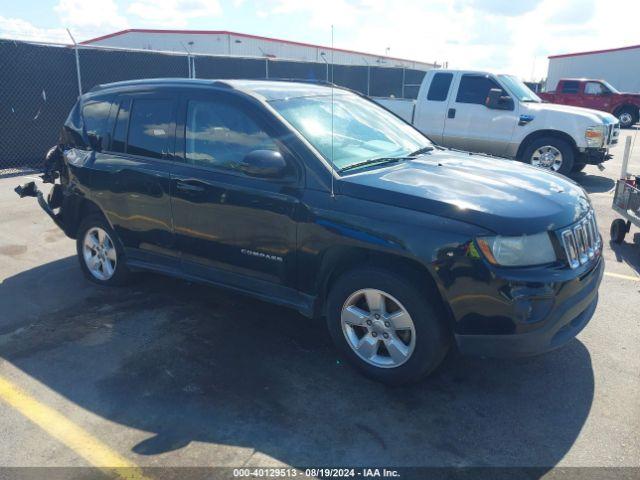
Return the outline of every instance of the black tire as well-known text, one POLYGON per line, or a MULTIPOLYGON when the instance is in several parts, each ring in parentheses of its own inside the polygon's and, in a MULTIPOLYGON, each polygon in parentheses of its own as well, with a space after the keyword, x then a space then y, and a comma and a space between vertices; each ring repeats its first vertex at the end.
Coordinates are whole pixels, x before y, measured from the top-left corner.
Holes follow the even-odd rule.
POLYGON ((378 267, 364 267, 344 273, 333 285, 327 298, 327 322, 329 331, 337 348, 347 359, 369 378, 388 384, 396 385, 418 381, 435 370, 444 358, 449 348, 450 338, 443 316, 438 307, 439 300, 429 300, 427 292, 415 286, 408 278, 378 267), (415 345, 413 351, 405 362, 393 368, 385 368, 369 364, 354 352, 343 332, 341 317, 343 307, 352 294, 366 288, 379 290, 397 299, 411 316, 415 331, 415 345))
POLYGON ((620 219, 616 219, 611 223, 610 231, 611 241, 615 243, 620 244, 623 242, 627 232, 627 224, 625 220, 620 219))
POLYGON ((639 119, 639 109, 629 106, 622 108, 616 112, 616 116, 620 123, 620 128, 629 128, 638 123, 639 119))
POLYGON ((567 141, 561 138, 550 136, 544 136, 533 140, 525 147, 523 154, 523 162, 531 164, 532 162, 533 153, 542 147, 549 146, 556 148, 562 155, 562 164, 556 172, 565 175, 571 174, 575 161, 575 152, 573 146, 567 141))
POLYGON ((587 164, 583 163, 574 163, 572 170, 573 173, 578 173, 583 171, 587 164))
POLYGON ((93 214, 84 218, 79 227, 76 238, 76 246, 78 258, 83 273, 87 279, 100 285, 113 286, 125 285, 130 279, 131 273, 126 264, 122 246, 116 234, 102 216, 97 214, 93 214), (108 278, 101 279, 95 276, 90 270, 84 255, 84 242, 88 231, 97 227, 107 233, 116 253, 116 260, 112 275, 108 278))

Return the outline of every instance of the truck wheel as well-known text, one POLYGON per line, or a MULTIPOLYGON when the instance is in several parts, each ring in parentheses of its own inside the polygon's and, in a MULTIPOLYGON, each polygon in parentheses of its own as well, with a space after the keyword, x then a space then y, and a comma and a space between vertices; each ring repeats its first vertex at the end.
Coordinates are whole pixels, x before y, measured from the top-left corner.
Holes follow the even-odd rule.
POLYGON ((328 328, 334 342, 347 359, 367 376, 375 380, 394 385, 417 381, 432 372, 442 361, 449 347, 449 339, 442 316, 434 305, 427 297, 427 293, 417 288, 404 277, 376 267, 366 267, 348 272, 340 277, 332 287, 327 300, 327 318, 328 328))
POLYGON ((567 175, 571 172, 574 165, 575 154, 573 149, 569 142, 557 137, 541 137, 534 140, 526 147, 523 157, 526 162, 534 166, 567 175))
POLYGON ((90 215, 83 220, 78 230, 76 241, 77 253, 84 276, 95 283, 102 285, 124 285, 130 277, 130 272, 124 260, 122 248, 115 233, 101 215, 90 215))
POLYGON ((627 224, 624 220, 620 219, 615 219, 612 223, 610 228, 610 232, 611 240, 615 243, 620 244, 623 242, 627 232, 627 224))
POLYGON ((617 112, 617 117, 620 123, 620 128, 629 128, 638 122, 638 109, 630 107, 624 107, 617 112))

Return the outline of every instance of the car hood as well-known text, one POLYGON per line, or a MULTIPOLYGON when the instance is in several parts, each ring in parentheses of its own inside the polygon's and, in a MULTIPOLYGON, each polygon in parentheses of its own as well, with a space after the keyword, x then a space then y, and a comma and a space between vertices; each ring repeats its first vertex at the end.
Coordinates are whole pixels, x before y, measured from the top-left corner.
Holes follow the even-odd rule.
POLYGON ((590 202, 582 187, 565 177, 514 161, 447 150, 433 152, 417 159, 375 168, 343 177, 339 182, 339 193, 380 203, 404 207, 473 224, 502 235, 531 234, 563 227, 580 219, 590 209, 590 202))
POLYGON ((548 113, 554 115, 570 114, 576 118, 581 117, 592 125, 596 125, 602 123, 614 123, 618 120, 612 115, 605 112, 587 108, 551 103, 525 103, 526 108, 531 113, 548 113))

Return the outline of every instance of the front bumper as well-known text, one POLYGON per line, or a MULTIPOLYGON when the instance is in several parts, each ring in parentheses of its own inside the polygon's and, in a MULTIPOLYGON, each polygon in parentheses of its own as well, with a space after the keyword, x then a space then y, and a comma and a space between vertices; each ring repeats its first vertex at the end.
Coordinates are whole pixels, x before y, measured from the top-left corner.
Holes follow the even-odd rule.
POLYGON ((577 160, 579 163, 583 163, 597 165, 614 157, 609 152, 608 148, 585 148, 584 151, 581 151, 577 160))
POLYGON ((541 327, 524 333, 481 335, 483 334, 454 335, 459 351, 464 354, 492 357, 514 357, 534 355, 555 349, 567 343, 573 338, 584 328, 591 318, 597 305, 598 297, 598 290, 604 271, 604 259, 600 256, 594 266, 586 272, 558 286, 558 291, 564 292, 556 297, 550 310, 540 322, 541 327))

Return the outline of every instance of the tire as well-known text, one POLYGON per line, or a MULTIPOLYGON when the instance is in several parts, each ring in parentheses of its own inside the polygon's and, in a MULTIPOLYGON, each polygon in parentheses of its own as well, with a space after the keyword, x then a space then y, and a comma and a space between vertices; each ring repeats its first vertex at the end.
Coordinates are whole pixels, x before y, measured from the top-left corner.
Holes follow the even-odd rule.
POLYGON ((638 108, 628 107, 623 107, 616 113, 616 117, 617 117, 620 123, 620 128, 629 128, 638 122, 639 113, 638 108))
POLYGON ((575 160, 575 153, 572 145, 567 141, 561 138, 550 136, 545 136, 533 140, 525 147, 523 155, 523 161, 532 165, 562 174, 567 175, 572 171, 575 160), (558 158, 556 154, 560 154, 560 160, 559 164, 551 158, 553 157, 558 158), (549 158, 544 158, 545 153, 549 155, 549 158))
POLYGON ((583 171, 586 166, 586 164, 584 163, 574 163, 572 170, 573 173, 578 173, 583 171))
POLYGON ((114 286, 126 284, 130 278, 131 273, 126 264, 121 244, 115 233, 101 215, 92 214, 83 219, 79 227, 76 239, 76 249, 81 268, 86 278, 91 281, 100 285, 114 286))
POLYGON ((611 223, 610 231, 611 241, 617 244, 621 244, 623 242, 627 232, 627 224, 625 220, 620 219, 616 219, 611 223))
POLYGON ((327 298, 327 323, 330 334, 338 350, 365 375, 373 379, 387 384, 396 385, 418 381, 435 370, 445 357, 450 343, 450 336, 436 302, 428 300, 428 294, 406 278, 378 267, 365 267, 344 273, 333 285, 327 298), (373 303, 385 306, 380 309, 368 307, 367 296, 374 299, 373 303), (363 346, 363 355, 356 353, 356 343, 363 346), (386 300, 381 304, 375 295, 379 295, 386 300), (343 313, 345 319, 354 324, 343 322, 343 313))

